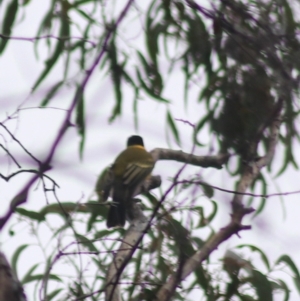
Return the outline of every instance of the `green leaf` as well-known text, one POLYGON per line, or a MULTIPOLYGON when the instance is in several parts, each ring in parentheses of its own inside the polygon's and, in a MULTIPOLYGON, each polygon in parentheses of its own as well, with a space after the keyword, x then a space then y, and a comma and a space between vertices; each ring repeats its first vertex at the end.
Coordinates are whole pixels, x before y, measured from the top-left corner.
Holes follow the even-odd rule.
POLYGON ((213 206, 213 211, 206 217, 205 218, 204 211, 203 207, 194 207, 192 210, 197 212, 200 218, 197 227, 198 228, 207 227, 205 226, 209 225, 216 215, 218 208, 218 206, 216 202, 212 200, 210 200, 213 206))
POLYGON ((298 269, 295 264, 292 260, 288 255, 282 255, 276 262, 276 264, 283 263, 287 264, 294 273, 294 277, 296 277, 300 279, 300 275, 298 269))
POLYGON ((180 144, 181 144, 178 130, 172 116, 169 110, 167 112, 167 123, 175 139, 176 143, 180 146, 180 144))
POLYGON ((152 1, 147 11, 146 22, 146 28, 150 28, 154 20, 153 19, 152 17, 151 19, 151 14, 153 9, 155 5, 155 2, 157 1, 152 1))
POLYGON ((73 4, 74 7, 81 6, 79 5, 85 4, 91 2, 95 3, 94 2, 94 0, 78 0, 80 1, 75 1, 77 2, 73 4))
POLYGON ((241 300, 242 301, 257 301, 257 299, 249 295, 241 294, 239 294, 239 296, 241 300))
POLYGON ((185 108, 187 107, 188 101, 188 95, 190 84, 189 85, 191 76, 190 70, 189 63, 187 56, 185 55, 183 58, 183 62, 184 64, 182 68, 184 75, 185 73, 184 90, 184 100, 185 108))
POLYGON ((285 17, 285 18, 284 22, 286 26, 286 34, 289 36, 293 36, 295 32, 296 27, 298 26, 294 19, 293 13, 293 9, 290 7, 289 3, 285 0, 283 0, 282 3, 284 7, 285 17))
POLYGON ((32 89, 32 92, 36 90, 36 89, 41 83, 52 69, 60 56, 63 53, 65 42, 66 37, 69 37, 69 33, 70 29, 69 27, 69 23, 66 16, 62 16, 61 19, 61 27, 59 37, 60 39, 57 41, 55 49, 51 57, 46 60, 45 64, 45 68, 44 70, 38 78, 34 85, 32 89))
MULTIPOLYGON (((42 280, 45 276, 45 274, 38 274, 34 275, 27 277, 26 282, 23 282, 24 285, 30 282, 36 281, 38 280, 42 280)), ((62 281, 57 275, 51 274, 49 275, 48 275, 47 279, 56 280, 54 281, 62 282, 62 281)))
POLYGON ((197 70, 200 64, 204 64, 208 73, 212 72, 211 71, 210 55, 211 51, 211 45, 208 32, 207 31, 204 23, 198 14, 194 14, 194 18, 190 17, 186 19, 188 23, 187 41, 189 45, 186 55, 191 59, 195 71, 197 70))
POLYGON ((287 255, 282 255, 276 262, 276 264, 283 263, 287 264, 294 274, 294 275, 293 279, 297 289, 300 294, 300 275, 297 267, 290 257, 287 255))
POLYGON ((64 223, 61 227, 60 227, 54 231, 51 237, 52 238, 50 239, 57 238, 58 234, 62 234, 64 230, 66 230, 70 228, 70 226, 69 222, 64 223))
MULTIPOLYGON (((252 188, 254 191, 254 185, 259 181, 261 182, 262 188, 261 194, 263 195, 267 195, 267 183, 263 175, 261 174, 260 174, 257 179, 253 182, 252 188)), ((254 216, 254 217, 258 215, 258 214, 262 212, 266 204, 266 198, 261 198, 260 204, 259 205, 256 209, 254 216)))
POLYGON ((114 88, 116 100, 116 102, 112 115, 109 120, 111 122, 118 116, 121 114, 122 98, 121 80, 122 80, 123 69, 121 65, 118 62, 117 52, 117 48, 115 44, 115 38, 113 38, 107 51, 107 55, 110 62, 110 73, 111 71, 112 79, 114 84, 114 88))
POLYGON ((32 266, 24 276, 21 282, 23 284, 27 282, 29 278, 33 275, 32 274, 36 269, 39 265, 40 264, 36 264, 32 266))
POLYGON ((210 285, 208 278, 206 274, 207 274, 203 267, 201 265, 197 268, 196 268, 194 272, 197 280, 197 282, 206 292, 209 287, 209 283, 210 285))
POLYGON ((151 87, 151 88, 155 95, 161 95, 161 93, 163 89, 163 81, 158 69, 159 68, 156 68, 152 70, 152 73, 150 77, 151 87))
POLYGON ((144 69, 144 71, 146 75, 147 80, 149 84, 145 84, 147 83, 145 82, 138 73, 138 76, 141 82, 142 86, 147 93, 155 95, 155 98, 160 96, 163 88, 163 81, 161 76, 157 65, 152 63, 148 63, 144 56, 143 56, 141 52, 137 51, 137 53, 144 69), (148 89, 149 91, 146 90, 148 89))
POLYGON ((96 252, 98 251, 96 247, 94 246, 93 242, 84 236, 77 233, 76 236, 76 237, 78 241, 79 242, 83 245, 87 247, 90 251, 96 252))
POLYGON ((84 146, 85 140, 85 110, 84 103, 83 90, 82 92, 80 85, 77 89, 77 93, 81 94, 80 95, 79 101, 77 102, 76 113, 76 123, 78 132, 81 138, 80 142, 79 151, 80 157, 82 160, 84 146))
POLYGON ((198 184, 201 186, 202 186, 203 191, 206 197, 210 198, 213 197, 214 193, 214 189, 212 188, 210 184, 204 182, 204 181, 200 181, 202 182, 198 184))
POLYGON ((158 33, 155 29, 156 28, 154 28, 148 27, 146 33, 147 46, 148 52, 154 64, 157 64, 158 44, 159 31, 158 33))
POLYGON ((148 53, 149 53, 150 57, 151 58, 154 65, 157 66, 157 56, 159 53, 158 43, 159 35, 165 33, 168 27, 168 23, 164 24, 159 23, 152 27, 148 27, 146 31, 146 37, 148 53))
POLYGON ((273 301, 272 287, 271 284, 265 275, 264 275, 260 272, 256 270, 253 270, 252 273, 252 277, 250 281, 253 285, 255 287, 258 298, 259 301, 273 301))
POLYGON ((88 220, 87 225, 86 223, 87 229, 86 231, 89 232, 92 228, 97 219, 97 216, 99 215, 92 213, 89 219, 88 220))
MULTIPOLYGON (((21 4, 23 6, 25 6, 31 2, 31 0, 23 0, 21 4)), ((0 5, 1 3, 2 0, 0 1, 0 5)))
POLYGON ((64 83, 64 81, 58 81, 60 82, 56 83, 46 95, 41 104, 42 108, 43 107, 47 106, 50 101, 51 100, 54 95, 55 97, 55 95, 59 89, 64 83))
POLYGON ((24 245, 19 246, 12 257, 11 262, 11 266, 16 275, 18 275, 17 270, 17 262, 19 258, 19 257, 24 250, 29 246, 28 244, 24 244, 24 245))
MULTIPOLYGON (((153 26, 154 20, 151 16, 151 11, 154 6, 151 5, 148 10, 148 12, 146 20, 146 34, 145 32, 146 38, 146 43, 147 49, 151 59, 154 64, 158 64, 156 59, 158 52, 158 38, 160 33, 161 32, 155 28, 159 26, 159 24, 153 26)), ((154 4, 154 0, 152 4, 154 4)))
POLYGON ((285 157, 283 161, 284 162, 281 168, 276 175, 276 177, 278 177, 285 171, 289 164, 291 162, 295 169, 297 169, 299 168, 295 160, 292 150, 292 140, 289 134, 285 138, 285 157))
POLYGON ((47 293, 47 297, 46 300, 50 301, 64 289, 61 288, 59 289, 57 289, 48 294, 47 293))
POLYGON ((199 146, 203 146, 205 144, 200 143, 197 137, 199 132, 200 132, 202 128, 210 122, 213 118, 213 114, 214 110, 213 110, 210 112, 200 120, 198 124, 196 125, 193 136, 194 142, 195 144, 199 146))
POLYGON ((105 218, 106 218, 108 213, 108 206, 106 205, 101 204, 97 201, 89 201, 89 202, 84 204, 84 205, 87 210, 84 211, 87 212, 92 212, 90 213, 98 215, 105 218))
POLYGON ((259 215, 257 214, 261 213, 264 208, 266 204, 266 198, 261 198, 260 204, 259 205, 255 211, 255 213, 253 217, 259 215))
POLYGON ((155 99, 159 100, 160 102, 169 103, 170 103, 170 101, 154 93, 154 91, 150 88, 149 88, 142 78, 140 73, 138 69, 136 69, 137 75, 138 78, 142 88, 143 88, 145 92, 149 94, 149 95, 155 99))
MULTIPOLYGON (((135 127, 137 130, 138 126, 138 109, 137 111, 138 103, 139 89, 136 85, 134 81, 124 68, 126 63, 126 61, 121 64, 122 66, 121 70, 122 74, 122 79, 132 87, 134 92, 133 103, 134 121, 135 127)), ((112 116, 109 118, 113 118, 113 114, 112 116)), ((120 108, 120 113, 121 111, 121 106, 120 108)))
POLYGON ((102 230, 95 233, 94 238, 95 239, 99 239, 111 234, 113 232, 110 230, 105 230, 107 229, 103 230, 102 230))
POLYGON ((201 249, 205 244, 205 240, 204 242, 201 238, 197 237, 192 237, 192 241, 197 245, 197 250, 201 249))
POLYGON ((252 252, 256 252, 259 253, 260 256, 263 262, 268 270, 268 271, 270 270, 270 266, 269 261, 267 257, 263 251, 257 247, 253 245, 247 244, 242 244, 235 247, 238 248, 245 248, 243 247, 249 248, 252 252))
POLYGON ((210 77, 208 82, 206 86, 201 90, 198 100, 200 102, 202 102, 203 98, 206 102, 206 106, 208 107, 210 100, 212 97, 220 87, 221 83, 225 80, 224 79, 223 77, 218 77, 217 72, 212 76, 210 77))
POLYGON ((188 258, 194 254, 195 253, 191 240, 189 236, 189 231, 178 221, 174 219, 170 218, 168 223, 162 227, 163 231, 171 237, 173 238, 176 244, 173 248, 173 244, 169 244, 170 249, 174 252, 174 255, 177 255, 178 250, 180 254, 183 258, 188 258))
POLYGON ((45 220, 45 216, 42 214, 38 212, 30 211, 20 207, 18 208, 16 208, 15 211, 16 212, 19 214, 29 218, 33 220, 39 221, 40 222, 45 220))
POLYGON ((216 202, 212 200, 210 200, 213 206, 213 210, 210 215, 206 218, 207 222, 210 223, 214 218, 215 217, 218 210, 218 207, 217 202, 216 202))
POLYGON ((73 212, 78 212, 85 213, 90 212, 86 204, 81 204, 70 202, 64 202, 62 203, 58 203, 60 204, 55 203, 48 205, 41 209, 40 214, 43 214, 41 215, 45 216, 48 214, 58 214, 63 216, 64 217, 68 216, 68 213, 73 212))
MULTIPOLYGON (((8 37, 11 35, 12 28, 18 11, 18 0, 13 0, 8 4, 4 18, 2 22, 2 34, 8 37)), ((0 54, 3 53, 4 50, 7 44, 9 39, 7 38, 2 38, 4 37, 0 38, 0 54)))
MULTIPOLYGON (((83 285, 82 281, 74 281, 72 285, 72 286, 69 287, 70 292, 73 297, 76 297, 75 299, 77 300, 83 299, 81 298, 84 294, 83 285)), ((94 298, 91 300, 95 300, 94 298)), ((71 299, 75 300, 73 298, 71 299)))
POLYGON ((141 62, 143 67, 146 74, 149 75, 152 73, 150 63, 149 65, 147 61, 141 52, 139 51, 137 51, 138 56, 141 62))
MULTIPOLYGON (((49 33, 50 27, 51 29, 51 25, 52 19, 53 19, 55 15, 54 14, 54 8, 57 3, 56 4, 56 0, 52 0, 51 3, 51 5, 47 13, 43 19, 36 35, 36 36, 40 36, 43 33, 49 33)), ((37 39, 35 44, 35 48, 36 47, 39 41, 39 39, 37 39)))
POLYGON ((281 288, 284 292, 285 296, 283 301, 288 301, 290 298, 290 290, 287 285, 283 280, 279 279, 276 280, 278 281, 281 288))
POLYGON ((144 56, 143 56, 141 52, 137 51, 138 56, 141 62, 143 68, 146 75, 146 81, 142 78, 140 70, 141 69, 140 67, 136 69, 137 75, 137 76, 142 87, 147 93, 155 99, 157 99, 164 102, 169 102, 169 101, 161 97, 161 93, 163 88, 163 81, 158 69, 158 66, 153 64, 154 63, 148 63, 144 56))
POLYGON ((88 14, 82 10, 78 8, 75 8, 75 9, 77 12, 91 23, 95 23, 95 20, 88 15, 90 14, 88 14))

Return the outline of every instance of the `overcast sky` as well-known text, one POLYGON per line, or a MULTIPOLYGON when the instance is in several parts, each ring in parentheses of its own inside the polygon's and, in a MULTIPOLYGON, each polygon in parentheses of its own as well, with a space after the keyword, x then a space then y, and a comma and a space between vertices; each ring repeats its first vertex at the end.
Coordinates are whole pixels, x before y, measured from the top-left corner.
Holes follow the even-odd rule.
MULTIPOLYGON (((53 169, 49 173, 60 186, 58 194, 61 201, 86 202, 92 193, 98 173, 115 159, 117 154, 124 148, 127 137, 136 132, 144 137, 146 148, 150 150, 156 147, 166 147, 180 149, 171 138, 168 145, 166 138, 166 126, 165 122, 166 106, 146 97, 139 106, 139 130, 135 131, 132 110, 132 90, 125 85, 123 91, 125 97, 122 116, 112 123, 108 123, 114 101, 114 91, 109 79, 96 72, 92 78, 85 93, 87 125, 87 138, 82 162, 78 156, 79 138, 75 127, 69 129, 58 148, 52 163, 53 169)), ((27 149, 41 160, 46 156, 64 116, 67 107, 74 93, 73 87, 63 89, 51 104, 49 109, 36 109, 46 93, 61 75, 61 65, 56 67, 34 95, 30 95, 31 88, 44 66, 43 59, 48 52, 41 41, 38 51, 40 57, 38 61, 33 51, 33 43, 25 41, 10 41, 8 47, 0 58, 0 82, 1 120, 12 114, 21 103, 23 107, 16 118, 5 123, 27 149)), ((252 230, 241 232, 241 238, 233 237, 227 241, 215 252, 217 257, 221 257, 225 250, 239 244, 249 243, 259 246, 273 261, 283 254, 289 254, 300 268, 299 218, 300 214, 298 194, 281 198, 273 197, 269 199, 263 212, 256 219, 245 218, 245 222, 253 226, 252 230)), ((182 78, 178 67, 169 79, 164 95, 172 101, 169 107, 175 118, 182 119, 195 123, 199 120, 199 112, 204 109, 196 102, 196 95, 191 88, 190 103, 185 111, 183 104, 182 78)), ((31 37, 36 35, 36 28, 45 12, 45 1, 32 1, 26 9, 24 22, 20 13, 13 36, 31 37)), ((12 219, 1 235, 2 249, 9 258, 20 244, 34 241, 29 226, 24 228, 12 219), (10 227, 24 234, 8 238, 7 232, 10 227)), ((269 193, 299 190, 299 172, 290 168, 279 178, 267 176, 269 193)), ((225 170, 204 169, 189 167, 185 174, 200 173, 205 181, 226 189, 234 189, 234 183, 225 170)), ((12 198, 31 176, 25 174, 14 178, 7 183, 1 180, 0 185, 2 204, 0 208, 0 215, 5 213, 12 198)), ((214 199, 220 205, 218 214, 213 224, 216 230, 225 225, 229 219, 231 195, 216 191, 214 199)), ((46 202, 41 185, 34 185, 24 208, 37 211, 46 205, 46 202)), ((5 143, 18 159, 23 167, 32 167, 32 160, 1 130, 1 144, 5 143)), ((169 184, 168 177, 172 176, 181 165, 173 162, 158 162, 153 173, 163 176, 163 189, 169 184)), ((192 128, 185 124, 177 122, 182 140, 182 150, 189 152, 192 148, 192 128)), ((32 265, 37 256, 43 257, 36 247, 33 259, 25 252, 20 263, 20 274, 24 275, 32 265)), ((1 164, 1 173, 8 174, 16 169, 13 163, 7 164, 7 157, 2 156, 0 160, 1 164)), ((281 166, 283 155, 279 147, 272 165, 274 176, 281 166)), ((199 155, 207 155, 210 151, 208 146, 196 148, 195 153, 199 155)), ((291 300, 299 300, 299 295, 291 283, 292 295, 291 300)), ((211 136, 203 134, 200 141, 207 144, 211 136)), ((140 40, 132 39, 132 43, 144 43, 140 40)), ((260 203, 258 199, 253 202, 254 207, 260 203)), ((3 13, 3 8, 0 8, 0 17, 3 13)), ((246 258, 255 260, 255 256, 246 258)), ((299 149, 299 145, 295 145, 295 149, 299 149)), ((54 221, 60 219, 53 216, 54 221)), ((77 65, 74 61, 74 71, 77 65)), ((50 201, 56 201, 50 197, 50 201)), ((46 243, 48 238, 44 237, 46 243)))

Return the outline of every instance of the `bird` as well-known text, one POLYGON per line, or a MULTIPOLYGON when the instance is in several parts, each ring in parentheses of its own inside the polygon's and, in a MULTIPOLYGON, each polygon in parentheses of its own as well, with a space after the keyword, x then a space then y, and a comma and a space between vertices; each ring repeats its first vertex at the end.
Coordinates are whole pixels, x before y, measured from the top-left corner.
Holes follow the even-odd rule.
POLYGON ((110 206, 107 218, 107 228, 116 227, 120 226, 124 227, 126 219, 126 209, 131 206, 129 203, 145 180, 150 176, 155 164, 154 160, 151 154, 145 149, 142 136, 134 135, 128 138, 127 143, 127 148, 118 155, 111 168, 112 180, 111 187, 112 191, 111 193, 113 202, 110 206))

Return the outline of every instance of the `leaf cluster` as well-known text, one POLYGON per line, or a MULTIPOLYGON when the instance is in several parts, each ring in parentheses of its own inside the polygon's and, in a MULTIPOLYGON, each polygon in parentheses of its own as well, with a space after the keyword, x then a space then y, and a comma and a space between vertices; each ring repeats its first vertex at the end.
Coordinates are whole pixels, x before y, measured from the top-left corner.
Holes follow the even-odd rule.
MULTIPOLYGON (((110 78, 115 95, 109 122, 121 116, 125 105, 124 86, 128 85, 132 90, 132 100, 136 126, 138 126, 138 108, 144 97, 157 102, 166 109, 166 127, 179 146, 181 142, 181 136, 170 105, 175 102, 165 91, 173 72, 179 69, 184 80, 181 87, 183 101, 187 107, 192 103, 194 111, 198 113, 192 141, 202 147, 201 135, 207 128, 216 139, 219 153, 234 152, 239 159, 239 166, 230 175, 240 174, 243 160, 248 162, 257 158, 260 150, 266 150, 271 126, 279 101, 283 99, 282 128, 280 142, 285 154, 278 175, 286 171, 290 165, 297 168, 293 145, 299 142, 299 130, 297 126, 299 111, 297 100, 299 88, 300 55, 299 25, 292 1, 264 1, 220 0, 207 9, 192 1, 168 0, 152 0, 139 18, 139 9, 130 11, 127 20, 139 19, 142 32, 142 44, 132 48, 122 26, 117 26, 105 49, 105 56, 96 75, 110 78), (197 94, 196 104, 190 99, 191 91, 197 94)), ((80 298, 85 294, 95 292, 91 298, 96 301, 100 298, 107 268, 118 243, 116 236, 122 234, 122 230, 103 230, 102 225, 108 210, 103 204, 90 202, 83 205, 72 202, 49 204, 39 212, 18 208, 15 212, 35 229, 47 224, 49 215, 54 214, 62 217, 62 225, 49 228, 60 250, 52 249, 47 253, 44 265, 35 262, 22 279, 23 283, 35 283, 36 287, 54 281, 60 285, 50 293, 46 290, 47 300, 62 298, 80 298), (77 276, 65 285, 62 274, 50 271, 63 257, 77 276), (88 271, 75 259, 75 255, 83 256, 88 255, 94 272, 92 282, 81 276, 88 271), (85 231, 79 230, 78 224, 84 227, 85 231)), ((108 31, 115 26, 114 6, 103 1, 83 0, 72 1, 52 0, 33 39, 37 58, 40 42, 44 41, 49 50, 43 68, 32 88, 33 92, 40 89, 56 66, 63 66, 61 76, 38 105, 46 108, 66 85, 70 85, 81 95, 76 105, 75 122, 81 139, 79 148, 80 156, 84 151, 84 143, 88 131, 86 113, 97 108, 91 108, 80 85, 80 80, 103 45, 108 31), (76 72, 71 72, 70 62, 76 64, 76 72), (73 33, 79 33, 81 37, 76 39, 73 33)), ((131 261, 128 270, 122 279, 127 281, 125 287, 128 300, 153 300, 154 295, 173 271, 180 273, 183 264, 191 255, 202 248, 204 243, 215 231, 211 224, 218 212, 217 202, 210 200, 214 192, 206 186, 200 189, 212 208, 211 212, 199 205, 179 206, 180 192, 194 187, 187 185, 176 192, 176 205, 168 203, 161 210, 142 247, 131 261)), ((245 248, 261 257, 260 265, 232 251, 225 254, 215 269, 211 268, 211 259, 196 270, 191 278, 174 294, 174 300, 189 300, 195 290, 201 290, 204 300, 272 300, 277 293, 285 294, 283 300, 289 300, 289 285, 276 274, 279 265, 291 272, 298 291, 300 286, 299 271, 291 258, 284 254, 272 265, 267 255, 259 247, 245 244, 235 248, 245 248)), ((0 40, 0 55, 7 51, 19 16, 30 2, 12 0, 7 3, 0 1, 4 12, 0 40)), ((263 195, 267 193, 266 180, 260 175, 252 187, 253 191, 260 183, 263 195)), ((13 265, 15 269, 20 254, 28 249, 29 245, 22 245, 14 252, 13 265)), ((155 205, 159 200, 148 194, 149 204, 155 205)), ((256 214, 261 213, 266 201, 262 200, 256 214)), ((190 190, 188 201, 192 199, 194 193, 190 190)))
MULTIPOLYGON (((61 300, 56 297, 79 298, 93 291, 93 301, 101 297, 103 293, 99 287, 103 286, 108 266, 117 247, 118 243, 116 236, 122 235, 123 230, 118 229, 108 230, 102 230, 107 214, 107 208, 102 204, 92 201, 85 204, 67 203, 54 204, 46 206, 39 212, 34 212, 19 208, 17 212, 25 223, 31 222, 32 226, 37 229, 34 233, 39 234, 38 228, 50 221, 50 215, 56 214, 62 218, 63 224, 52 227, 53 235, 51 240, 59 242, 60 250, 50 249, 44 273, 41 263, 36 263, 30 268, 22 279, 22 284, 33 283, 38 288, 43 282, 56 283, 56 289, 47 294, 49 300, 61 300), (64 264, 69 270, 71 266, 74 270, 72 279, 67 280, 64 271, 56 271, 55 267, 58 263, 64 264), (84 261, 85 257, 89 258, 89 268, 83 270, 75 254, 84 261), (92 282, 87 280, 91 271, 95 271, 92 282), (72 225, 73 231, 70 231, 70 221, 72 225), (83 224, 87 230, 82 232, 83 224)), ((217 217, 218 207, 217 203, 205 197, 206 201, 212 205, 210 211, 207 206, 185 206, 184 200, 178 208, 168 201, 162 208, 157 216, 155 224, 147 234, 142 245, 131 260, 121 281, 124 294, 128 300, 153 300, 156 293, 174 271, 179 273, 183 265, 194 253, 203 248, 205 241, 211 237, 215 232, 212 225, 213 220, 217 217)), ((178 288, 174 296, 174 300, 192 300, 196 290, 199 297, 199 290, 204 300, 232 300, 234 296, 237 300, 266 301, 271 300, 278 295, 284 295, 283 300, 289 300, 290 286, 280 275, 280 271, 291 272, 291 278, 299 291, 300 278, 298 269, 292 259, 287 255, 283 255, 271 265, 269 255, 255 245, 242 244, 228 251, 222 256, 209 258, 205 263, 195 270, 192 276, 178 288), (248 258, 258 254, 258 259, 250 260, 239 254, 242 250, 248 250, 248 258)), ((17 262, 21 254, 33 246, 28 245, 22 245, 16 250, 12 260, 12 267, 17 271, 17 262)), ((153 195, 147 194, 145 213, 160 201, 153 195)), ((196 188, 184 185, 177 190, 175 199, 179 200, 184 193, 196 188)), ((49 250, 45 248, 44 253, 48 254, 49 250)))

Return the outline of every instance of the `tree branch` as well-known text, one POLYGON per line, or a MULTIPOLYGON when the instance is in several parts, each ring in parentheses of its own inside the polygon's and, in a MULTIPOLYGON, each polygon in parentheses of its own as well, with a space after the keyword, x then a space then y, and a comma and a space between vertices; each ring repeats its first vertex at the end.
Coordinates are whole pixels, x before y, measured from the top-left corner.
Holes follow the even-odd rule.
POLYGON ((183 267, 181 277, 178 277, 178 274, 174 273, 168 280, 164 286, 159 290, 156 296, 156 301, 165 301, 169 300, 175 287, 198 267, 203 261, 207 259, 212 252, 217 249, 220 244, 228 239, 233 235, 239 233, 239 231, 251 229, 251 226, 241 224, 243 217, 248 214, 254 212, 254 208, 245 208, 242 203, 243 195, 259 174, 262 168, 271 162, 275 151, 276 144, 278 139, 279 125, 279 116, 282 110, 278 110, 277 115, 274 119, 271 126, 271 133, 269 139, 268 151, 264 157, 257 161, 252 162, 247 165, 242 174, 237 189, 238 194, 235 194, 232 201, 232 214, 230 223, 225 227, 221 229, 207 241, 203 247, 187 260, 183 267))
POLYGON ((14 157, 9 151, 8 149, 1 144, 0 145, 0 146, 8 155, 13 161, 17 166, 19 168, 21 168, 21 166, 14 157))
POLYGON ((148 224, 148 220, 141 209, 140 204, 132 202, 132 206, 131 207, 133 220, 132 218, 131 223, 129 229, 127 230, 119 249, 114 257, 112 262, 109 267, 107 274, 107 284, 105 292, 105 301, 118 301, 122 300, 120 296, 120 292, 118 282, 120 278, 121 274, 125 268, 127 264, 138 247, 137 242, 141 241, 145 233, 148 224))
POLYGON ((23 145, 10 131, 2 122, 0 122, 0 126, 3 127, 13 140, 17 142, 24 151, 35 161, 40 165, 41 165, 41 161, 39 160, 28 151, 23 145))
POLYGON ((221 169, 223 164, 225 164, 228 160, 230 156, 229 154, 220 154, 216 156, 198 156, 188 153, 186 153, 180 150, 175 150, 160 148, 156 148, 150 152, 155 161, 162 160, 171 160, 189 164, 191 165, 200 166, 205 168, 209 167, 213 167, 219 169, 221 169))
POLYGON ((26 301, 26 297, 25 295, 21 284, 14 273, 5 256, 1 251, 0 254, 0 301, 26 301))
POLYGON ((46 39, 53 39, 61 41, 70 40, 72 39, 84 41, 84 42, 89 43, 94 47, 98 46, 94 42, 82 37, 69 37, 71 36, 60 37, 53 35, 50 34, 42 36, 28 37, 27 37, 7 36, 2 34, 0 34, 0 38, 8 40, 13 40, 26 41, 33 42, 37 40, 46 39))

